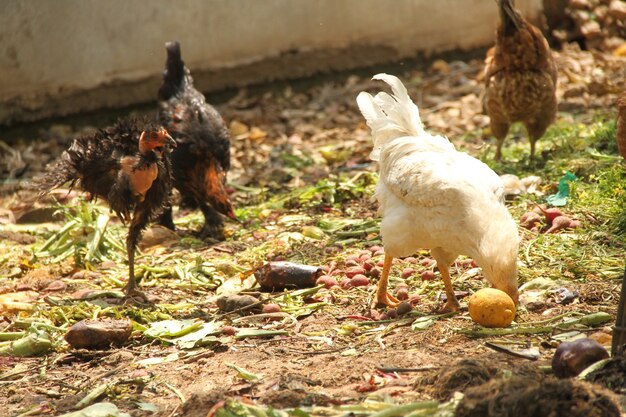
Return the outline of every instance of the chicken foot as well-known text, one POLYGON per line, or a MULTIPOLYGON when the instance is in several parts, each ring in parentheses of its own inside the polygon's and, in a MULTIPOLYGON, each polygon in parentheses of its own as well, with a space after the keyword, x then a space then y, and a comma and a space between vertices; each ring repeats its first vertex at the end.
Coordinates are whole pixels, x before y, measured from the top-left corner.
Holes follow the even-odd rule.
POLYGON ((199 236, 204 240, 208 238, 213 239, 217 241, 222 241, 225 239, 223 222, 220 217, 220 214, 212 207, 206 203, 200 203, 199 206, 205 218, 205 222, 202 228, 199 233, 199 236))
POLYGON ((387 289, 389 275, 391 268, 393 257, 385 253, 384 265, 378 285, 376 295, 376 301, 374 307, 378 305, 385 305, 391 307, 396 307, 400 303, 399 300, 388 292, 387 289))
POLYGON ((173 210, 171 205, 168 205, 164 210, 160 217, 159 218, 158 223, 163 226, 173 231, 177 231, 175 225, 173 221, 173 210))
POLYGON ((444 285, 447 298, 447 302, 443 309, 444 312, 455 312, 460 310, 460 304, 456 298, 454 290, 451 281, 449 270, 449 266, 438 262, 437 266, 441 274, 444 285))

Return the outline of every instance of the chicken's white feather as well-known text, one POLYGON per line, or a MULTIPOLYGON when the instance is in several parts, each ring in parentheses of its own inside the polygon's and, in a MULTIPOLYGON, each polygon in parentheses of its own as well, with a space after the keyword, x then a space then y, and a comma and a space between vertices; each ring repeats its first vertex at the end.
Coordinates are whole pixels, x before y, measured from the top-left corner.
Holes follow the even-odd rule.
POLYGON ((357 103, 372 132, 374 143, 370 158, 375 161, 379 160, 381 148, 390 140, 402 136, 420 135, 424 132, 422 123, 419 116, 419 110, 410 98, 406 89, 397 77, 386 74, 377 74, 372 79, 384 81, 392 88, 392 95, 385 92, 380 92, 374 97, 366 92, 361 92, 357 97, 357 103))
POLYGON ((419 248, 428 248, 438 263, 450 263, 460 254, 472 256, 483 269, 485 276, 495 287, 503 290, 517 300, 517 271, 516 264, 519 239, 516 225, 504 203, 502 182, 497 174, 482 162, 463 152, 458 152, 447 138, 426 132, 419 118, 419 110, 409 97, 406 89, 395 76, 380 74, 374 77, 391 85, 392 95, 382 92, 373 97, 367 93, 360 93, 357 102, 372 132, 373 144, 372 159, 379 161, 379 179, 375 194, 382 217, 381 233, 386 253, 394 257, 411 255, 419 248))
MULTIPOLYGON (((391 87, 393 96, 396 103, 390 103, 383 109, 397 113, 397 117, 394 117, 394 121, 400 126, 408 130, 407 134, 412 135, 420 135, 423 131, 423 126, 420 117, 418 108, 414 103, 409 96, 406 88, 398 78, 392 75, 381 73, 374 76, 373 79, 383 81, 391 87)), ((389 96, 385 93, 379 93, 380 96, 389 96)))

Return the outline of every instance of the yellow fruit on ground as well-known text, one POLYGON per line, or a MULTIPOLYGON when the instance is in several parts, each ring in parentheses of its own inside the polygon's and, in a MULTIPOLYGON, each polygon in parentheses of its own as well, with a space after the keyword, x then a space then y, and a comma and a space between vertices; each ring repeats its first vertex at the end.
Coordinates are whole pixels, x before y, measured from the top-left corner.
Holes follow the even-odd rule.
POLYGON ((469 313, 473 321, 485 327, 496 327, 503 328, 509 326, 515 317, 515 304, 508 294, 500 290, 492 288, 483 288, 472 295, 469 300, 469 313))

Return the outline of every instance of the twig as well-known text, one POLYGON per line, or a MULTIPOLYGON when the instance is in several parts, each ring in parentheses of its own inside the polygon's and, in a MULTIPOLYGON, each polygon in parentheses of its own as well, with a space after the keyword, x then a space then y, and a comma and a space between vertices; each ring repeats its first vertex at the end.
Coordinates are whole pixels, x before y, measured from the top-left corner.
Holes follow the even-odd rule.
POLYGON ((330 349, 319 350, 315 350, 307 351, 291 349, 289 352, 296 354, 310 355, 325 354, 330 354, 342 351, 346 349, 346 346, 342 346, 342 347, 330 349))
POLYGON ((280 335, 285 335, 289 334, 286 330, 274 330, 252 329, 242 329, 235 335, 235 339, 241 339, 257 337, 264 337, 280 335))
MULTIPOLYGON (((289 319, 290 323, 290 326, 294 326, 298 323, 297 319, 290 314, 285 312, 276 312, 272 313, 262 313, 254 315, 249 316, 245 316, 232 320, 233 324, 254 320, 270 318, 280 318, 289 319)), ((282 323, 286 326, 289 325, 286 323, 282 323)))
POLYGON ((123 364, 111 370, 104 372, 104 373, 93 378, 93 380, 101 380, 115 374, 123 369, 128 367, 128 365, 127 364, 123 364))
POLYGON ((211 357, 215 355, 215 352, 211 350, 206 351, 198 354, 194 354, 190 355, 183 359, 183 363, 189 364, 198 361, 199 359, 211 357))
POLYGON ((428 366, 413 368, 391 367, 376 366, 375 370, 376 369, 382 372, 387 373, 403 373, 418 372, 422 372, 441 368, 437 366, 428 365, 428 366))
POLYGON ((176 413, 178 410, 180 406, 180 404, 177 404, 176 407, 175 406, 173 410, 169 415, 169 417, 173 417, 176 413))
POLYGON ((10 341, 19 339, 25 336, 27 332, 0 332, 0 341, 10 341))
POLYGON ((45 412, 48 407, 47 405, 40 405, 33 408, 29 410, 15 416, 16 417, 26 417, 30 416, 39 415, 43 412, 45 412))
POLYGON ((607 322, 611 320, 610 314, 603 312, 598 312, 590 314, 584 316, 561 323, 556 325, 557 328, 562 329, 568 329, 576 325, 592 326, 602 324, 607 322))
POLYGON ((583 313, 575 312, 568 312, 561 314, 545 320, 524 323, 527 325, 534 325, 532 326, 547 324, 569 316, 572 315, 584 315, 583 313))
POLYGON ((113 382, 102 384, 93 389, 84 396, 74 407, 76 409, 81 409, 86 407, 94 402, 109 389, 115 385, 119 380, 113 382))
POLYGON ((532 334, 549 333, 553 331, 553 327, 543 326, 536 327, 505 328, 485 328, 481 327, 479 328, 461 329, 456 332, 467 336, 474 337, 499 336, 507 335, 526 334, 532 334))
POLYGON ((538 238, 534 238, 536 239, 531 240, 526 247, 525 252, 525 256, 526 262, 528 267, 532 266, 532 262, 530 258, 530 249, 532 245, 536 242, 537 242, 538 238))
POLYGON ((185 403, 185 398, 181 392, 175 387, 166 382, 163 381, 162 384, 164 385, 169 389, 178 397, 181 402, 181 403, 185 403))
POLYGON ((0 381, 19 375, 43 368, 49 365, 45 364, 42 364, 44 365, 39 365, 25 370, 12 372, 8 372, 3 374, 0 374, 0 381))
POLYGON ((550 327, 546 326, 521 327, 513 328, 481 328, 461 329, 456 332, 472 337, 499 336, 521 334, 531 334, 550 333, 554 330, 564 330, 569 329, 577 325, 592 326, 602 324, 611 320, 611 316, 607 313, 603 312, 597 312, 564 322, 550 327))
POLYGON ((489 342, 485 342, 485 346, 499 352, 526 359, 533 360, 539 360, 540 355, 538 350, 526 349, 518 351, 501 346, 495 343, 489 342))

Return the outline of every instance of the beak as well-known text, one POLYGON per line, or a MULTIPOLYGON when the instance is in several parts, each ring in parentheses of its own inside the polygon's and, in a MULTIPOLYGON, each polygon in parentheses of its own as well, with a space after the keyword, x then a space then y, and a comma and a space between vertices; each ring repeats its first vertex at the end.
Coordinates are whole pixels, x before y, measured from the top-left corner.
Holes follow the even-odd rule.
POLYGON ((233 210, 231 210, 227 213, 227 217, 228 217, 233 220, 239 223, 242 223, 242 221, 236 217, 233 210))
POLYGON ((167 133, 166 132, 165 136, 167 140, 169 145, 173 148, 176 148, 177 146, 177 144, 175 140, 167 133))

